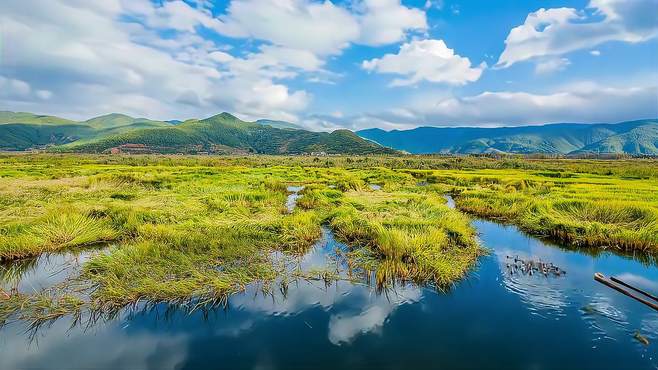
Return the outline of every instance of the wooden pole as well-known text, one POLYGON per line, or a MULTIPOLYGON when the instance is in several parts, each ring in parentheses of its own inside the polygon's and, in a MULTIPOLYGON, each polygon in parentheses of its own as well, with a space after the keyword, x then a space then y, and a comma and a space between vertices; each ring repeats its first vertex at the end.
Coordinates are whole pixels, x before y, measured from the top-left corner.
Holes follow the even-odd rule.
POLYGON ((594 274, 594 279, 599 282, 613 289, 646 305, 658 311, 658 304, 635 295, 629 291, 618 285, 612 281, 608 279, 601 273, 598 272, 594 274))
POLYGON ((650 293, 644 291, 638 288, 634 287, 629 284, 626 283, 615 277, 611 276, 610 279, 611 280, 616 283, 620 284, 637 292, 642 294, 647 297, 652 299, 653 300, 658 302, 658 297, 650 293))

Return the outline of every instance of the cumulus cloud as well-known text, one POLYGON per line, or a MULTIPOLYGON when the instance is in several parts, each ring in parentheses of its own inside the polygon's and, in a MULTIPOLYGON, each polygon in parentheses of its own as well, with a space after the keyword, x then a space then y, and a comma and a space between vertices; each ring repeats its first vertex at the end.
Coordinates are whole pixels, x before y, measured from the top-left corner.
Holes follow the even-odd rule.
POLYGON ((31 94, 31 89, 29 84, 24 81, 15 79, 7 78, 0 76, 0 94, 6 97, 18 99, 22 98, 27 97, 31 94))
POLYGON ((29 101, 35 99, 46 100, 50 99, 53 95, 51 91, 42 89, 35 90, 26 82, 22 80, 3 77, 5 76, 0 75, 0 97, 9 101, 18 102, 29 101))
POLYGON ((180 31, 195 32, 197 26, 202 25, 208 28, 219 27, 220 22, 212 16, 212 12, 202 6, 194 7, 181 0, 169 1, 163 2, 161 6, 157 7, 151 6, 143 0, 124 0, 123 4, 126 10, 133 16, 141 16, 149 27, 172 29, 180 31))
POLYGON ((402 41, 408 31, 425 31, 427 27, 426 14, 420 9, 406 7, 398 0, 371 0, 355 1, 352 10, 337 5, 330 1, 318 2, 307 0, 233 0, 229 5, 227 13, 219 17, 219 23, 210 25, 214 29, 220 33, 234 37, 253 38, 288 48, 302 49, 322 55, 338 54, 351 43, 356 43, 375 46, 402 41))
POLYGON ((593 84, 584 86, 577 86, 561 91, 543 94, 536 94, 524 92, 486 92, 473 96, 462 98, 452 98, 438 102, 423 113, 425 122, 449 122, 453 124, 497 124, 510 125, 537 124, 562 121, 573 122, 611 122, 642 117, 658 117, 658 107, 656 103, 657 87, 629 87, 625 88, 609 87, 593 84))
POLYGON ((375 72, 401 75, 406 77, 393 80, 392 86, 414 85, 422 81, 455 85, 463 85, 469 82, 477 81, 486 67, 485 62, 479 66, 473 67, 469 59, 455 54, 453 50, 447 47, 443 40, 429 40, 417 40, 403 44, 397 54, 387 54, 381 58, 376 58, 362 63, 362 68, 368 71, 375 72))
POLYGON ((303 89, 295 91, 278 81, 303 71, 316 70, 322 63, 304 51, 291 51, 283 48, 265 47, 243 58, 233 57, 223 45, 217 45, 194 33, 199 23, 212 25, 216 20, 205 10, 191 7, 181 1, 167 2, 161 6, 143 0, 127 1, 113 0, 100 3, 53 0, 28 3, 16 1, 3 2, 0 19, 4 50, 3 70, 8 71, 2 83, 10 88, 0 98, 13 109, 40 111, 82 118, 113 111, 164 119, 213 114, 222 110, 236 112, 246 118, 265 116, 291 120, 308 104, 309 96, 303 89), (173 36, 164 38, 159 32, 164 26, 173 36))
POLYGON ((286 81, 303 75, 305 81, 331 83, 338 75, 324 68, 327 58, 337 55, 352 44, 380 45, 403 40, 409 32, 426 31, 427 25, 423 10, 403 6, 399 0, 361 0, 345 4, 329 1, 297 0, 232 0, 220 15, 208 1, 186 2, 179 0, 156 2, 145 0, 109 0, 100 2, 53 0, 36 0, 32 2, 8 1, 0 5, 1 36, 4 42, 3 83, 12 92, 2 92, 0 99, 14 109, 41 111, 81 118, 112 111, 156 118, 179 118, 212 114, 221 110, 232 111, 247 119, 256 118, 295 119, 309 104, 312 96, 304 90, 291 89, 286 81), (250 39, 248 47, 234 51, 227 45, 206 36, 209 31, 228 37, 250 39))
POLYGON ((590 48, 608 41, 618 41, 634 43, 645 41, 658 36, 658 18, 654 15, 658 14, 658 0, 591 0, 588 6, 588 11, 579 11, 573 8, 563 8, 541 9, 528 15, 523 25, 513 28, 505 40, 505 47, 496 66, 500 68, 508 67, 518 62, 544 56, 558 56, 577 50, 590 48))
POLYGON ((566 58, 550 58, 538 62, 535 67, 535 72, 538 74, 545 74, 563 70, 572 63, 566 58))
POLYGON ((261 0, 233 0, 229 5, 227 13, 219 17, 219 24, 214 28, 219 32, 228 36, 244 38, 248 37, 267 41, 280 46, 306 50, 320 54, 328 54, 337 53, 359 36, 359 24, 353 15, 346 9, 335 5, 329 1, 318 3, 305 0, 281 0, 277 1, 261 0))
POLYGON ((584 82, 567 85, 545 93, 537 93, 518 91, 489 91, 478 94, 459 97, 451 96, 442 96, 434 99, 430 96, 424 95, 399 107, 384 111, 367 113, 348 116, 338 119, 329 115, 309 117, 302 122, 309 127, 320 130, 330 130, 342 127, 356 130, 376 127, 386 129, 409 129, 421 126, 487 126, 491 127, 528 125, 561 122, 588 123, 611 123, 637 119, 658 117, 658 86, 651 85, 649 81, 655 81, 656 75, 643 77, 649 85, 621 86, 608 86, 590 82, 584 82))
POLYGON ((363 13, 360 17, 361 34, 358 42, 363 44, 375 46, 388 44, 400 41, 404 39, 406 32, 411 31, 423 31, 427 30, 427 22, 425 12, 419 9, 404 7, 399 0, 365 0, 362 5, 363 9, 363 13))

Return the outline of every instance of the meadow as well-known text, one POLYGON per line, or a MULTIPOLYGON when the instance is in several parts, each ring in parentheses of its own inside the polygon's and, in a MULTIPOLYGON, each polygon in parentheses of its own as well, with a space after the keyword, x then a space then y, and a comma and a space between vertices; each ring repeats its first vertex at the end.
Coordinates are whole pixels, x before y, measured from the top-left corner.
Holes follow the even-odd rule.
POLYGON ((405 281, 445 290, 469 273, 486 250, 479 244, 468 214, 516 224, 527 232, 561 241, 576 247, 658 253, 658 166, 656 160, 561 160, 506 158, 404 156, 400 157, 155 156, 31 155, 0 155, 0 258, 4 269, 20 261, 51 253, 60 253, 81 248, 99 249, 78 274, 49 289, 32 293, 6 292, 0 302, 0 323, 13 318, 40 321, 86 310, 109 313, 138 302, 221 303, 250 284, 259 283, 268 288, 294 277, 273 255, 302 256, 320 237, 323 224, 351 247, 345 257, 352 268, 374 278, 379 288, 405 281), (304 186, 296 207, 290 212, 285 206, 290 186, 304 186), (444 194, 453 194, 458 210, 447 207, 444 194))

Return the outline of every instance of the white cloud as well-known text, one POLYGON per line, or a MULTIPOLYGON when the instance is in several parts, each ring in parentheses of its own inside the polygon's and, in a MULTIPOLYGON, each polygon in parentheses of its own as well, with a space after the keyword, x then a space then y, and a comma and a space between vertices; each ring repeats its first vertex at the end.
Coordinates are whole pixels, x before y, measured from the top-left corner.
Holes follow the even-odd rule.
POLYGON ((219 24, 213 24, 206 21, 205 25, 224 35, 242 38, 252 38, 266 41, 278 46, 309 51, 321 55, 329 55, 338 54, 350 44, 355 43, 375 46, 393 43, 403 40, 408 31, 425 31, 427 28, 426 13, 420 9, 403 6, 399 0, 364 0, 354 1, 352 10, 337 5, 330 1, 318 2, 310 0, 233 0, 229 5, 227 13, 219 17, 219 24))
MULTIPOLYGON (((283 81, 301 76, 308 82, 333 83, 338 74, 323 69, 327 59, 355 43, 378 45, 402 40, 411 32, 427 30, 425 15, 422 10, 402 6, 399 0, 360 0, 344 5, 329 1, 299 0, 232 0, 222 14, 217 16, 212 4, 206 1, 186 2, 179 0, 160 2, 145 0, 110 0, 99 2, 76 0, 36 0, 31 2, 1 2, 0 11, 1 30, 6 57, 3 65, 9 71, 6 80, 24 82, 30 90, 17 103, 15 98, 24 87, 13 87, 11 108, 60 114, 78 118, 115 111, 156 118, 180 118, 213 114, 221 110, 231 111, 246 118, 294 119, 310 103, 311 95, 305 91, 292 89, 283 81), (203 35, 208 32, 216 32, 229 37, 253 39, 246 48, 236 51, 203 35)), ((9 102, 8 93, 2 93, 2 101, 9 102)))
POLYGON ((329 324, 329 339, 332 344, 337 345, 350 342, 358 336, 362 334, 373 332, 381 329, 386 321, 400 305, 417 302, 422 298, 422 293, 419 288, 408 286, 404 286, 394 291, 395 295, 389 296, 378 296, 367 306, 363 308, 361 312, 355 313, 341 313, 331 316, 329 324))
POLYGON ((416 40, 409 43, 403 44, 397 54, 387 54, 381 58, 374 59, 362 62, 362 68, 369 71, 402 75, 406 77, 393 80, 392 86, 414 85, 422 81, 455 85, 463 85, 469 82, 477 81, 487 65, 483 63, 479 66, 473 67, 469 59, 455 54, 442 40, 416 40))
POLYGON ((363 4, 364 10, 363 14, 360 18, 361 31, 361 35, 358 42, 363 44, 375 46, 389 44, 403 40, 407 31, 423 31, 427 30, 427 24, 425 12, 419 9, 408 8, 400 4, 400 0, 364 0, 363 4))
POLYGON ((47 90, 37 90, 36 93, 37 97, 41 98, 39 99, 47 100, 51 98, 53 94, 52 93, 51 91, 47 90))
POLYGON ((648 40, 658 35, 658 0, 592 0, 587 7, 593 12, 579 11, 572 8, 563 8, 541 9, 528 15, 523 25, 513 28, 505 41, 505 48, 496 66, 502 68, 508 67, 518 62, 544 56, 559 56, 576 50, 590 48, 608 41, 618 41, 635 43, 648 40))
POLYGON ((276 80, 304 71, 317 69, 321 63, 312 55, 280 49, 265 48, 242 59, 233 57, 224 45, 216 45, 194 33, 195 23, 211 20, 207 12, 179 2, 166 3, 162 8, 148 1, 110 1, 99 3, 80 1, 45 0, 33 2, 3 2, 0 8, 4 54, 3 68, 12 73, 4 77, 3 83, 13 85, 11 100, 8 93, 0 93, 0 98, 10 109, 35 111, 81 118, 114 111, 141 116, 166 119, 208 115, 224 110, 232 111, 248 118, 252 115, 291 119, 308 104, 309 96, 304 90, 294 91, 276 80), (170 27, 173 35, 164 39, 153 27, 170 27), (126 17, 140 20, 141 24, 128 21, 126 17), (254 68, 239 68, 251 62, 254 68))
MULTIPOLYGON (((172 29, 180 31, 195 32, 197 25, 202 25, 208 28, 218 27, 219 23, 212 15, 209 10, 207 10, 202 7, 193 7, 180 0, 162 2, 162 6, 156 7, 145 6, 133 7, 134 14, 139 14, 145 17, 146 21, 149 27, 172 29)), ((130 6, 130 1, 124 2, 130 6)))
POLYGON ((368 128, 397 129, 410 129, 421 126, 515 126, 563 122, 586 123, 611 123, 646 118, 658 118, 658 86, 654 85, 658 76, 654 75, 633 77, 630 86, 604 85, 588 81, 561 86, 552 91, 540 93, 517 91, 489 91, 474 95, 459 97, 442 95, 433 98, 430 94, 421 93, 415 98, 400 106, 384 111, 365 113, 337 118, 330 115, 316 115, 308 117, 301 122, 306 126, 317 130, 326 131, 342 128, 357 130, 368 128), (644 85, 634 80, 645 81, 644 85))
POLYGON ((271 117, 278 119, 294 121, 298 118, 292 112, 302 111, 307 105, 310 99, 310 95, 304 91, 292 91, 286 86, 282 84, 277 84, 267 79, 256 79, 252 80, 241 77, 227 80, 223 83, 221 88, 209 97, 210 101, 218 106, 230 106, 245 119, 253 119, 263 117, 271 117))
POLYGON ((408 108, 411 118, 398 115, 399 121, 416 124, 453 125, 512 125, 539 124, 555 122, 613 122, 658 116, 658 86, 632 87, 616 87, 604 86, 594 83, 584 83, 564 87, 557 91, 542 94, 523 92, 485 92, 474 96, 448 98, 429 104, 423 102, 408 108))
POLYGON ((566 58, 549 58, 538 62, 535 67, 535 72, 538 74, 545 74, 563 70, 572 63, 566 58))
POLYGON ((0 75, 0 99, 4 99, 15 102, 24 102, 36 99, 47 100, 52 97, 52 92, 48 90, 35 90, 26 82, 22 80, 4 77, 0 75))
POLYGON ((220 23, 213 29, 225 35, 242 38, 253 38, 267 41, 282 47, 305 50, 322 55, 338 53, 359 36, 359 24, 353 15, 346 9, 335 5, 329 1, 319 3, 306 0, 280 0, 276 1, 262 0, 233 0, 228 7, 227 14, 220 16, 220 23))
POLYGON ((602 53, 598 50, 591 50, 590 53, 591 55, 596 56, 600 56, 601 54, 602 53))
POLYGON ((31 93, 31 88, 29 84, 24 81, 16 79, 6 78, 0 75, 0 93, 4 96, 18 99, 28 97, 31 93))
POLYGON ((210 59, 218 63, 226 63, 231 61, 234 60, 233 56, 227 53, 222 51, 217 50, 209 53, 208 56, 210 59))

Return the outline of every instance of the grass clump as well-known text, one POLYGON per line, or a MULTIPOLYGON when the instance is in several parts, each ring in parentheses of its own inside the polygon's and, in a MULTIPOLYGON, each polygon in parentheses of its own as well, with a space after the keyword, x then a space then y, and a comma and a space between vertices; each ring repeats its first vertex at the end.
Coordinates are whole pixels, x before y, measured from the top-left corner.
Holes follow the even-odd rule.
POLYGON ((5 233, 0 236, 0 260, 7 260, 37 256, 46 252, 52 252, 72 247, 76 247, 106 242, 114 240, 119 236, 119 232, 115 230, 107 219, 93 217, 88 214, 69 209, 55 209, 44 216, 26 224, 14 224, 5 228, 5 233))
POLYGON ((500 171, 487 171, 488 176, 496 178, 497 182, 483 181, 481 177, 450 173, 448 177, 458 177, 462 184, 453 188, 458 194, 456 201, 458 208, 476 215, 513 223, 528 232, 579 247, 601 247, 629 251, 658 252, 658 195, 655 191, 658 182, 654 180, 627 179, 608 176, 581 175, 564 176, 557 178, 553 174, 500 171))
POLYGON ((347 204, 341 207, 332 215, 331 225, 339 238, 355 246, 368 249, 367 258, 361 258, 360 262, 363 268, 374 271, 378 286, 387 285, 399 280, 424 284, 429 283, 441 288, 448 286, 465 275, 484 251, 475 241, 474 229, 470 226, 468 218, 456 211, 448 208, 437 194, 391 193, 351 192, 346 194, 347 204))
MULTIPOLYGON (((527 231, 582 246, 613 246, 621 249, 657 251, 658 173, 654 160, 591 161, 539 160, 512 158, 433 157, 429 156, 329 158, 266 156, 225 157, 151 156, 14 155, 0 155, 0 260, 10 261, 100 243, 112 244, 83 265, 81 274, 64 283, 88 287, 84 294, 71 296, 66 289, 50 294, 16 295, 0 301, 0 315, 52 317, 84 307, 112 311, 140 301, 163 302, 218 301, 254 282, 271 282, 287 273, 274 256, 303 254, 321 237, 321 225, 329 224, 339 238, 350 245, 347 262, 382 286, 403 280, 445 288, 465 275, 483 252, 466 216, 446 206, 441 194, 453 192, 460 210, 517 224, 527 231), (286 210, 287 187, 304 185, 293 212, 286 210)), ((333 274, 326 271, 308 274, 331 280, 333 274)), ((15 270, 4 279, 15 283, 15 270)))

